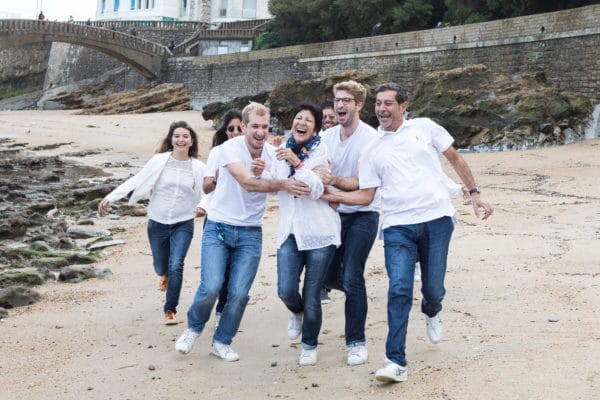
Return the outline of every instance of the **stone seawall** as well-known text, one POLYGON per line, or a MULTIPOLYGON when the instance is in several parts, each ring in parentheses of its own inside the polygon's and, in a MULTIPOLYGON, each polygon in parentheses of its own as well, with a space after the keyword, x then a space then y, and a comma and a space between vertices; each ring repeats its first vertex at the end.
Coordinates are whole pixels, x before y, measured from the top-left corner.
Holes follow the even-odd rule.
POLYGON ((424 73, 471 64, 484 64, 494 71, 511 75, 526 72, 544 72, 550 82, 559 84, 561 88, 581 93, 600 103, 600 63, 598 63, 600 43, 600 4, 564 11, 468 25, 340 41, 297 46, 217 56, 170 58, 164 68, 162 77, 165 82, 185 82, 192 97, 194 107, 198 109, 210 102, 229 100, 237 96, 251 95, 274 88, 277 83, 290 79, 316 79, 344 71, 357 70, 382 74, 387 78, 401 82, 410 90, 424 73))
POLYGON ((51 45, 47 43, 27 45, 21 48, 0 50, 0 99, 14 97, 29 92, 40 90, 43 84, 51 45))

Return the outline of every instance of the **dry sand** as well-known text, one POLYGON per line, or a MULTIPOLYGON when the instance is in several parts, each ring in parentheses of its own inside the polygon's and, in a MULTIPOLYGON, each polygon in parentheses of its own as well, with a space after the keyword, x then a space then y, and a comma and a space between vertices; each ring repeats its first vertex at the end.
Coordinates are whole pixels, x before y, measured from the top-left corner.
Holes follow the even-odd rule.
MULTIPOLYGON (((124 227, 125 245, 104 250, 105 258, 97 267, 111 269, 115 275, 103 280, 88 280, 78 284, 48 283, 38 288, 43 300, 32 306, 10 310, 9 317, 0 323, 0 399, 262 399, 266 398, 313 399, 598 399, 600 391, 600 185, 600 139, 593 140, 542 150, 466 155, 486 200, 495 205, 495 213, 487 222, 475 219, 471 207, 457 200, 458 222, 451 245, 443 314, 445 333, 441 343, 433 346, 426 339, 423 315, 419 311, 420 292, 417 285, 407 338, 409 380, 399 384, 380 384, 374 380, 374 371, 382 366, 386 333, 386 279, 382 243, 377 241, 369 258, 366 273, 370 306, 366 330, 370 359, 364 366, 350 367, 345 364, 343 294, 333 291, 331 304, 325 305, 317 366, 298 367, 299 341, 289 341, 286 332, 288 313, 276 294, 276 257, 277 198, 271 198, 265 218, 263 258, 240 329, 232 344, 242 360, 230 364, 209 355, 213 324, 211 320, 190 354, 184 356, 174 351, 174 342, 186 325, 162 325, 162 292, 158 292, 145 233, 145 218, 98 219, 98 227, 124 227)), ((53 152, 102 149, 102 154, 80 158, 80 162, 97 166, 109 161, 129 161, 136 171, 150 156, 153 148, 172 120, 188 120, 202 136, 201 156, 205 159, 212 130, 197 112, 107 116, 79 116, 67 111, 0 111, 0 135, 33 145, 72 142, 53 152)), ((201 223, 198 219, 194 241, 187 258, 179 315, 183 320, 198 283, 201 223)), ((122 177, 131 170, 110 167, 107 171, 122 177)))

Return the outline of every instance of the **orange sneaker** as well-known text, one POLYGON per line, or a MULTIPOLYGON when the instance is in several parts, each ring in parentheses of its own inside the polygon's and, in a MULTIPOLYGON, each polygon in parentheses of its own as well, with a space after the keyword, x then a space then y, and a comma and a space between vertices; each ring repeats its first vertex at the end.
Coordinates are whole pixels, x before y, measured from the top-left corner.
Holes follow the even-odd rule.
POLYGON ((160 276, 159 281, 159 290, 164 292, 165 290, 166 292, 168 281, 168 276, 166 275, 162 275, 164 276, 160 276))
POLYGON ((165 325, 174 325, 178 324, 178 322, 176 318, 176 314, 173 311, 169 310, 165 313, 165 325))

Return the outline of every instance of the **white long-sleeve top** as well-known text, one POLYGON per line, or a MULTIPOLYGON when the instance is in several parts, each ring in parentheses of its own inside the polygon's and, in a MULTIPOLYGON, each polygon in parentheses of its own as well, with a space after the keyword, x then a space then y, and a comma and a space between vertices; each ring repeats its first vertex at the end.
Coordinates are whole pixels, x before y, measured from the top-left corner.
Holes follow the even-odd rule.
MULTIPOLYGON (((221 145, 214 147, 210 150, 203 176, 203 178, 210 177, 215 177, 219 164, 221 145)), ((207 214, 211 205, 211 199, 213 198, 214 190, 212 192, 205 194, 201 199, 197 206, 205 210, 207 214)))
MULTIPOLYGON (((303 167, 295 171, 294 179, 306 183, 310 189, 310 196, 303 198, 297 198, 284 191, 278 191, 280 213, 277 246, 280 247, 290 234, 294 234, 298 250, 308 250, 320 248, 332 245, 339 246, 341 242, 341 221, 338 213, 331 208, 327 202, 319 199, 325 190, 319 177, 312 170, 317 167, 328 168, 329 153, 326 146, 322 141, 318 146, 312 149, 303 163, 303 167)), ((271 166, 271 174, 274 179, 286 179, 290 173, 290 165, 284 160, 274 160, 271 166)))
POLYGON ((179 161, 172 158, 170 151, 154 155, 138 173, 124 182, 107 195, 106 199, 112 203, 124 197, 133 190, 133 192, 127 204, 132 205, 144 198, 149 198, 148 217, 160 223, 171 224, 194 218, 195 208, 202 196, 202 180, 205 166, 203 162, 193 158, 187 161, 179 161))

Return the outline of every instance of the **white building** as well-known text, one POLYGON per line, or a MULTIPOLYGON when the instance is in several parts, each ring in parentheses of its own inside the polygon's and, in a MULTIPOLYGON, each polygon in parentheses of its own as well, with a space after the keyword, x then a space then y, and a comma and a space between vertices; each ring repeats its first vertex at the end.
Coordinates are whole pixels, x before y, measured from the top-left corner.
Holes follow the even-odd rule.
POLYGON ((214 24, 242 20, 265 19, 271 18, 268 9, 268 0, 97 0, 96 20, 110 20, 114 21, 123 20, 156 20, 169 21, 173 20, 184 21, 196 21, 214 24))

